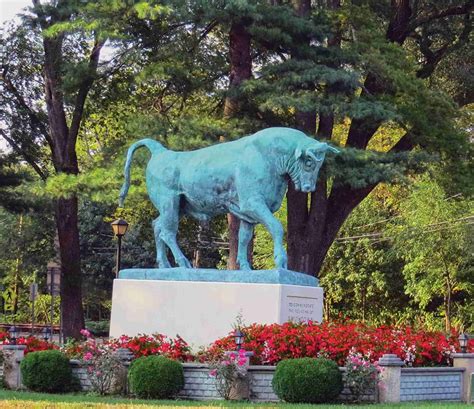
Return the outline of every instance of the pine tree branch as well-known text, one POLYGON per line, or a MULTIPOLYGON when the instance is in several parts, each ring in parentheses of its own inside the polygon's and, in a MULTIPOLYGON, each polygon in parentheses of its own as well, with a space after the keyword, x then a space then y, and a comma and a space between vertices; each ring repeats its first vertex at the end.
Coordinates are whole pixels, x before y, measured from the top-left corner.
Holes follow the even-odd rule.
POLYGON ((430 45, 431 47, 432 41, 428 38, 415 33, 411 36, 419 43, 421 53, 425 56, 426 62, 417 72, 417 76, 424 79, 429 77, 434 71, 441 60, 448 54, 453 52, 469 42, 469 38, 472 30, 472 21, 470 14, 466 14, 464 20, 464 26, 462 32, 456 40, 450 43, 447 43, 440 47, 435 51, 431 50, 430 45))
POLYGON ((415 144, 414 142, 413 133, 412 132, 408 132, 403 135, 395 145, 391 148, 389 152, 391 153, 395 152, 410 151, 414 148, 415 144))
POLYGON ((214 28, 218 26, 218 21, 216 20, 212 20, 205 28, 199 36, 195 44, 193 44, 191 48, 187 50, 189 53, 194 52, 199 45, 207 36, 214 28))
POLYGON ((27 114, 31 124, 32 129, 37 129, 38 131, 44 138, 52 150, 54 148, 54 143, 50 136, 49 132, 46 126, 43 121, 39 118, 38 114, 30 107, 23 96, 18 90, 13 83, 7 76, 8 71, 8 67, 7 65, 3 67, 1 79, 5 86, 8 91, 12 94, 19 105, 27 114))
POLYGON ((44 182, 47 178, 47 171, 43 171, 40 166, 35 160, 33 156, 28 153, 18 145, 14 139, 8 136, 4 130, 0 129, 0 136, 3 137, 12 148, 15 151, 22 156, 25 160, 35 171, 44 182))
POLYGON ((410 32, 414 31, 417 27, 430 22, 436 20, 452 16, 469 14, 474 7, 474 0, 468 0, 462 6, 457 6, 449 7, 443 10, 437 10, 427 14, 414 19, 410 23, 408 27, 408 31, 410 32))
POLYGON ((83 115, 84 107, 87 96, 94 81, 97 70, 101 50, 105 42, 104 40, 100 40, 96 38, 95 42, 90 54, 89 58, 88 71, 80 85, 76 98, 74 110, 68 136, 68 151, 75 151, 75 147, 83 115))

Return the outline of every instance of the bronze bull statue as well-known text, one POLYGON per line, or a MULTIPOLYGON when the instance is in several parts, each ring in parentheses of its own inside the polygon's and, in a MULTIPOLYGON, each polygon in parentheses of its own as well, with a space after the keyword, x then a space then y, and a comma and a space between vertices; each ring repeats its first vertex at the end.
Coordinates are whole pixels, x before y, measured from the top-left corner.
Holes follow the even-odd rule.
POLYGON ((159 217, 153 221, 157 252, 157 263, 160 268, 171 268, 166 252, 166 246, 170 249, 179 267, 191 268, 191 264, 179 248, 176 238, 180 216, 189 215, 201 221, 205 221, 216 215, 231 213, 240 219, 238 254, 237 260, 242 270, 251 270, 247 257, 247 250, 256 223, 262 223, 269 230, 274 242, 274 260, 277 268, 287 268, 287 256, 283 244, 283 227, 274 214, 280 207, 290 179, 298 191, 311 192, 315 190, 318 173, 328 150, 337 153, 337 149, 325 143, 321 143, 297 130, 289 128, 269 128, 237 140, 219 144, 193 151, 179 152, 168 150, 155 140, 143 138, 129 147, 125 167, 125 180, 120 195, 120 205, 122 207, 130 185, 130 171, 133 154, 138 147, 146 146, 152 154, 147 166, 146 181, 149 197, 159 212, 159 217))

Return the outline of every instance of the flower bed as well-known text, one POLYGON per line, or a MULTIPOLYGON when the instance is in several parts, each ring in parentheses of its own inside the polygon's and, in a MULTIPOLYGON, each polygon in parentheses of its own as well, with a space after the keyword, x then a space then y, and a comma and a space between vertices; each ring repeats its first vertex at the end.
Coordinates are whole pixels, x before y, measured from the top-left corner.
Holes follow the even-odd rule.
MULTIPOLYGON (((409 366, 450 366, 450 354, 459 350, 458 334, 454 333, 447 338, 442 332, 415 330, 410 327, 396 327, 386 326, 374 327, 350 321, 339 321, 320 324, 301 324, 291 323, 266 325, 254 324, 242 329, 245 335, 244 349, 254 353, 251 359, 251 364, 274 365, 285 358, 318 357, 325 357, 336 361, 342 367, 350 353, 358 352, 371 362, 375 362, 385 353, 393 353, 400 357, 409 366)), ((130 337, 126 336, 105 341, 102 345, 108 349, 129 348, 135 357, 154 355, 161 355, 184 362, 196 361, 213 362, 223 358, 225 351, 235 350, 236 345, 232 334, 217 340, 207 348, 193 355, 188 344, 181 337, 171 338, 159 334, 130 337)), ((83 332, 89 340, 68 344, 62 349, 69 357, 82 359, 90 357, 97 345, 90 340, 90 334, 83 332)), ((58 348, 55 344, 33 337, 20 337, 16 343, 28 346, 26 352, 58 348)), ((0 332, 0 343, 8 343, 8 334, 0 332)), ((474 352, 474 340, 470 339, 468 348, 469 352, 474 352)))
POLYGON ((116 339, 107 340, 101 343, 97 343, 91 336, 90 332, 86 330, 82 330, 81 332, 87 340, 83 342, 73 342, 64 346, 63 351, 71 358, 87 358, 95 354, 99 349, 116 350, 120 348, 128 348, 133 354, 135 358, 152 355, 162 355, 166 357, 185 362, 195 360, 190 351, 189 345, 180 337, 170 338, 162 334, 142 335, 131 337, 124 335, 116 339))
MULTIPOLYGON (((342 366, 352 350, 358 352, 374 363, 385 353, 393 353, 400 357, 409 366, 441 366, 450 364, 450 354, 459 350, 459 344, 456 333, 448 337, 441 332, 433 332, 421 330, 415 330, 409 327, 398 328, 389 326, 373 327, 349 321, 300 324, 292 323, 265 325, 254 324, 242 330, 246 335, 243 348, 254 352, 252 359, 252 364, 274 365, 285 358, 316 357, 320 356, 330 358, 342 366)), ((216 341, 206 350, 200 354, 200 361, 214 360, 225 351, 235 349, 234 338, 230 335, 216 341)), ((470 351, 474 351, 474 340, 470 340, 469 347, 470 351)))
MULTIPOLYGON (((47 350, 54 349, 58 349, 58 346, 55 344, 41 339, 33 336, 29 336, 27 337, 19 337, 16 341, 16 345, 25 345, 26 347, 25 352, 24 350, 25 355, 31 352, 47 350)), ((11 343, 10 342, 8 337, 8 333, 4 332, 0 332, 0 345, 7 344, 11 343)))

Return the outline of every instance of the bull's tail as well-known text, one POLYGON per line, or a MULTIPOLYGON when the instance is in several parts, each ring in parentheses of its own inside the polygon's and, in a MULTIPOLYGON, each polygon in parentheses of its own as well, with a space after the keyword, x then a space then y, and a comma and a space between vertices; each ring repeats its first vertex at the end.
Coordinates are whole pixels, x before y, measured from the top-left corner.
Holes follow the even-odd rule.
POLYGON ((143 139, 132 144, 128 150, 127 155, 124 171, 125 180, 120 192, 119 199, 119 206, 123 207, 124 202, 128 192, 130 184, 131 164, 133 155, 136 149, 145 146, 148 148, 152 155, 167 150, 160 143, 154 140, 150 139, 143 139))

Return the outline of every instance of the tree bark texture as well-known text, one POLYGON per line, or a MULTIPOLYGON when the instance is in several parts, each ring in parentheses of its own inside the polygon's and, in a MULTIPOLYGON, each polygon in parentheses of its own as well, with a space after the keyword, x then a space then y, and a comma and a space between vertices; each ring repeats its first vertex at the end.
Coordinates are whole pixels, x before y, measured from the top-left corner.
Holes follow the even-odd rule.
POLYGON ((82 302, 82 285, 80 249, 78 222, 78 199, 75 197, 67 199, 57 199, 55 203, 55 213, 60 249, 61 279, 60 287, 63 322, 63 333, 66 338, 69 337, 80 338, 80 329, 84 328, 84 316, 82 302))
MULTIPOLYGON (((225 98, 224 113, 224 118, 231 118, 237 115, 240 109, 240 101, 235 96, 231 95, 233 88, 237 87, 245 80, 250 78, 252 70, 251 47, 251 37, 242 21, 232 23, 229 33, 229 56, 230 64, 229 87, 230 94, 225 98)), ((240 225, 239 219, 234 214, 227 214, 228 226, 229 252, 227 266, 228 269, 233 270, 240 268, 237 262, 238 240, 238 233, 240 225)), ((253 243, 253 239, 249 245, 248 254, 252 255, 253 243)))

